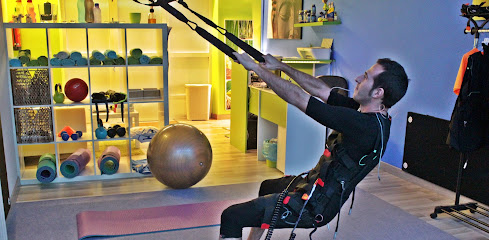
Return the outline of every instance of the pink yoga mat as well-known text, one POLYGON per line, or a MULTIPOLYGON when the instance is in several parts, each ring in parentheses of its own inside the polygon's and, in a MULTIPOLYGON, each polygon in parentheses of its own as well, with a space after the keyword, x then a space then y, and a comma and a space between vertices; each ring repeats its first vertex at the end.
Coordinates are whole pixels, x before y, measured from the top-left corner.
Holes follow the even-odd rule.
POLYGON ((249 200, 229 200, 227 201, 221 201, 158 207, 126 210, 112 211, 86 211, 77 213, 78 239, 84 239, 97 236, 122 236, 143 233, 148 233, 207 226, 215 226, 220 224, 220 217, 223 210, 234 204, 244 202, 249 200))

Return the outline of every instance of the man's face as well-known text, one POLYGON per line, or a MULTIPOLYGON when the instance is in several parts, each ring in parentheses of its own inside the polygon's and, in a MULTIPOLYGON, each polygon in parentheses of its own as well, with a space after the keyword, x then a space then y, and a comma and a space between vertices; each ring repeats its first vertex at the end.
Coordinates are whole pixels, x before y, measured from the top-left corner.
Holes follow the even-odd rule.
POLYGON ((355 80, 356 84, 357 83, 356 87, 354 91, 353 98, 354 100, 361 104, 366 104, 370 102, 372 98, 371 94, 371 90, 373 86, 374 80, 373 80, 376 76, 384 71, 383 67, 380 65, 376 63, 362 75, 358 76, 355 80))

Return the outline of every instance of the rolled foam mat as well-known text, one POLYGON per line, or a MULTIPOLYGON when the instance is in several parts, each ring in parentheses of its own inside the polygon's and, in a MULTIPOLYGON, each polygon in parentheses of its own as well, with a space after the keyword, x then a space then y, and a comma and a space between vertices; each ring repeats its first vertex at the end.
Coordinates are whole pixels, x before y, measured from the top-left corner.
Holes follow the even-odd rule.
POLYGON ((54 154, 46 153, 40 157, 36 174, 36 178, 41 182, 44 183, 48 183, 53 181, 56 177, 56 161, 55 156, 54 154))
POLYGON ((106 50, 104 53, 105 56, 110 59, 116 59, 117 57, 117 53, 113 50, 106 50))
POLYGON ((248 201, 249 200, 233 200, 209 202, 191 204, 157 207, 125 210, 111 211, 85 211, 77 214, 78 239, 86 239, 92 237, 109 237, 124 236, 145 233, 150 233, 181 229, 186 229, 218 226, 220 223, 221 212, 231 205, 248 201))
POLYGON ((90 160, 91 156, 89 150, 87 149, 80 148, 72 154, 64 161, 62 162, 60 167, 60 171, 63 176, 67 178, 72 178, 78 176, 81 171, 83 170, 90 160))
POLYGON ((143 54, 139 59, 139 62, 142 64, 149 64, 150 60, 150 58, 146 55, 143 54))
POLYGON ((115 173, 118 171, 121 154, 120 149, 114 146, 110 146, 105 149, 105 150, 100 157, 97 162, 99 168, 102 174, 106 174, 110 175, 115 173))

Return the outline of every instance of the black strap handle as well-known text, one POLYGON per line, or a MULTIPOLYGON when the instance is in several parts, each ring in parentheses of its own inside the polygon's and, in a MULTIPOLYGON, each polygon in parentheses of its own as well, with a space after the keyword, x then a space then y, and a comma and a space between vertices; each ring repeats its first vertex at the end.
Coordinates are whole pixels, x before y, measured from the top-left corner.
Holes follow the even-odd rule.
POLYGON ((237 61, 236 55, 232 54, 236 51, 230 47, 220 40, 205 30, 198 26, 196 26, 195 31, 201 36, 211 43, 213 45, 219 49, 224 53, 234 60, 237 61))
POLYGON ((245 42, 240 39, 234 35, 228 32, 226 32, 225 35, 228 39, 242 49, 256 60, 260 62, 265 62, 265 60, 262 53, 249 45, 245 42))

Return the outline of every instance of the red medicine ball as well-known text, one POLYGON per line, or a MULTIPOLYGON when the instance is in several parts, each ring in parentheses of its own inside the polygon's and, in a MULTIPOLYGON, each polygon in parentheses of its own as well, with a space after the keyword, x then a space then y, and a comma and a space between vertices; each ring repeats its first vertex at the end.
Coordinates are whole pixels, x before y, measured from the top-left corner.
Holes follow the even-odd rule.
POLYGON ((81 79, 77 78, 73 78, 68 81, 65 85, 64 90, 67 98, 73 101, 74 102, 79 102, 83 100, 87 97, 88 93, 88 87, 86 83, 81 79))

